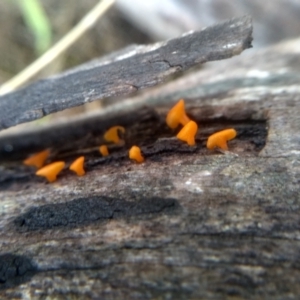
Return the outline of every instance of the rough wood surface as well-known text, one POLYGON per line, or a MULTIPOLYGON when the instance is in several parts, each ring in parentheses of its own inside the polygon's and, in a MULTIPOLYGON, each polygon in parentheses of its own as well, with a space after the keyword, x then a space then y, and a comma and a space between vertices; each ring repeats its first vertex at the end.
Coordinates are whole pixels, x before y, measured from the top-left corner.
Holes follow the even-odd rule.
POLYGON ((251 46, 252 36, 252 25, 250 17, 245 16, 211 27, 199 32, 193 32, 182 37, 165 42, 146 46, 131 47, 100 60, 89 63, 80 67, 49 79, 42 80, 18 91, 0 97, 0 130, 21 123, 37 119, 49 114, 99 99, 133 93, 146 87, 153 86, 163 81, 166 77, 184 70, 201 63, 228 58, 238 54, 251 46))
MULTIPOLYGON (((54 184, 47 184, 33 175, 33 170, 22 167, 16 162, 2 164, 0 183, 1 194, 0 209, 0 241, 1 245, 0 266, 0 299, 51 299, 298 299, 300 292, 299 278, 300 228, 299 222, 300 204, 300 117, 300 90, 299 86, 300 56, 300 41, 296 40, 269 49, 249 52, 228 61, 216 63, 208 70, 193 74, 150 92, 145 96, 124 100, 122 106, 117 104, 106 111, 108 119, 101 115, 97 134, 101 135, 113 121, 126 125, 125 146, 111 149, 111 156, 103 159, 95 152, 87 153, 86 176, 78 178, 66 170, 54 184), (186 99, 188 114, 200 124, 196 147, 188 147, 175 139, 173 133, 164 126, 165 112, 182 96, 186 99), (238 130, 238 137, 229 144, 230 152, 208 151, 205 147, 205 139, 212 131, 233 126, 238 130), (134 164, 127 159, 127 148, 133 143, 139 143, 147 160, 142 165, 134 164)), ((55 146, 57 156, 71 160, 74 155, 92 146, 93 138, 84 133, 76 138, 78 143, 76 149, 67 145, 55 146)), ((29 147, 21 143, 15 143, 16 150, 28 152, 29 147)), ((89 131, 97 125, 93 118, 89 123, 89 131)), ((37 139, 37 147, 42 147, 46 139, 37 139)), ((70 126, 69 134, 73 135, 74 127, 70 126)), ((29 140, 33 143, 36 132, 29 140)), ((68 131, 65 126, 65 140, 68 131)), ((2 146, 8 141, 2 140, 2 146)))

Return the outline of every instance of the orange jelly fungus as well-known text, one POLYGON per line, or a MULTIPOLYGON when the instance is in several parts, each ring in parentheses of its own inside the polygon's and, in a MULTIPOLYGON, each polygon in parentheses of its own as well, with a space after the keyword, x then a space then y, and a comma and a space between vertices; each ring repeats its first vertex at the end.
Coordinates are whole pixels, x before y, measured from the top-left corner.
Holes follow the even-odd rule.
POLYGON ((174 106, 173 106, 167 115, 166 120, 167 125, 172 129, 173 129, 177 128, 179 124, 180 124, 184 126, 191 120, 187 117, 185 110, 185 104, 183 99, 182 99, 174 106))
POLYGON ((198 130, 198 125, 193 121, 189 121, 181 130, 177 135, 177 138, 183 141, 187 142, 187 144, 191 146, 195 145, 195 136, 198 130))
POLYGON ((36 172, 36 175, 46 177, 49 182, 52 182, 56 180, 57 179, 57 175, 62 171, 65 165, 65 162, 61 161, 57 161, 59 162, 50 163, 52 164, 47 165, 36 172))
POLYGON ((216 147, 218 147, 224 150, 228 150, 227 141, 228 141, 235 138, 237 134, 236 130, 234 129, 226 129, 213 134, 210 136, 209 137, 207 141, 207 148, 209 149, 213 149, 216 147))
POLYGON ((70 170, 75 172, 78 176, 83 176, 85 173, 84 166, 83 168, 84 164, 84 160, 85 160, 84 156, 82 156, 78 158, 70 165, 69 170, 70 168, 70 170))
POLYGON ((50 154, 50 152, 49 150, 45 150, 31 156, 23 161, 24 164, 30 166, 34 166, 38 169, 40 169, 44 164, 46 160, 50 154))
POLYGON ((129 158, 136 161, 136 162, 141 163, 144 161, 144 157, 142 156, 140 148, 136 146, 132 146, 130 150, 129 151, 129 158))
POLYGON ((108 149, 106 145, 101 145, 99 148, 99 152, 100 152, 102 156, 108 156, 109 154, 108 149))
POLYGON ((120 139, 118 135, 118 131, 122 131, 120 132, 125 133, 125 128, 121 126, 113 126, 104 133, 104 139, 108 142, 112 142, 116 144, 118 144, 123 141, 120 139))

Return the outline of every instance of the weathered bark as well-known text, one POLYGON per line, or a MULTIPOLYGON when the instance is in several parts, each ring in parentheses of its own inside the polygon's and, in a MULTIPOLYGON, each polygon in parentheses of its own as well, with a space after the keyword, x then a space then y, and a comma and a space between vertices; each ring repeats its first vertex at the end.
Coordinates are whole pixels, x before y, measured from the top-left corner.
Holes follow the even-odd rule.
POLYGON ((0 97, 0 130, 21 123, 37 119, 49 114, 99 99, 133 93, 146 87, 153 86, 161 82, 168 76, 188 69, 195 65, 209 61, 229 58, 240 53, 251 46, 252 36, 252 25, 250 17, 245 16, 215 26, 209 27, 203 31, 191 33, 179 38, 164 42, 146 46, 130 47, 101 59, 74 69, 55 77, 37 82, 30 86, 4 96, 0 97))
MULTIPOLYGON (((66 170, 54 184, 47 184, 41 179, 34 177, 32 170, 18 166, 16 162, 3 164, 0 181, 1 195, 0 239, 1 243, 0 270, 1 299, 12 297, 28 297, 32 299, 66 299, 226 299, 232 297, 250 299, 296 299, 300 293, 299 236, 300 193, 299 189, 300 171, 300 111, 299 64, 300 44, 299 40, 257 52, 252 52, 224 62, 215 63, 211 68, 188 76, 152 91, 143 96, 123 101, 122 106, 117 104, 100 115, 98 127, 95 119, 85 121, 81 135, 76 136, 76 150, 69 145, 55 145, 53 159, 63 157, 69 161, 78 154, 87 153, 86 176, 77 177, 66 170), (185 97, 188 114, 199 123, 196 147, 189 147, 177 141, 164 124, 164 117, 167 110, 181 97, 185 97), (126 145, 114 148, 109 158, 99 158, 98 153, 87 150, 102 142, 101 135, 110 125, 126 125, 126 145), (238 132, 237 138, 229 143, 230 152, 208 151, 205 147, 205 139, 210 133, 226 127, 235 127, 238 132), (147 160, 142 164, 134 164, 127 159, 127 148, 134 143, 140 145, 147 160)), ((15 151, 29 151, 30 142, 37 149, 49 145, 46 136, 52 133, 50 129, 43 133, 44 138, 37 138, 37 132, 27 136, 29 144, 13 140, 0 140, 3 147, 13 144, 15 151)), ((74 134, 74 125, 64 128, 64 139, 74 134)))

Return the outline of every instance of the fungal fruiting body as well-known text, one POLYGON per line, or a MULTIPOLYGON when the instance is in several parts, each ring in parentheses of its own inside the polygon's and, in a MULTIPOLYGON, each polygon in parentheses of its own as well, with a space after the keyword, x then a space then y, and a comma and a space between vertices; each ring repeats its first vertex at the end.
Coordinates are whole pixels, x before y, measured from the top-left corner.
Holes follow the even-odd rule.
POLYGON ((108 149, 106 145, 101 145, 99 148, 99 152, 100 152, 102 156, 108 156, 109 154, 108 149))
POLYGON ((140 148, 136 146, 132 146, 130 150, 129 151, 129 158, 134 160, 139 163, 142 163, 144 161, 144 157, 142 156, 140 148))
POLYGON ((224 150, 228 150, 227 141, 228 141, 235 138, 237 134, 236 130, 234 129, 226 129, 213 134, 210 136, 209 137, 207 141, 207 148, 209 149, 213 149, 216 147, 218 147, 224 150))
POLYGON ((118 132, 118 131, 122 131, 120 132, 125 133, 125 128, 121 126, 113 126, 104 133, 104 139, 108 142, 112 142, 116 144, 119 144, 123 142, 119 137, 118 132))
POLYGON ((50 154, 50 152, 49 150, 45 150, 31 156, 23 161, 24 164, 30 166, 34 166, 38 169, 40 169, 44 164, 46 160, 50 154))
POLYGON ((195 136, 198 130, 198 125, 193 121, 189 121, 181 130, 177 135, 177 138, 185 142, 187 142, 187 144, 191 146, 195 145, 195 136))
POLYGON ((185 110, 185 104, 183 99, 180 100, 180 101, 175 104, 175 106, 173 106, 167 115, 166 120, 167 125, 172 129, 173 129, 177 128, 179 124, 180 124, 184 126, 191 120, 187 117, 185 110))
POLYGON ((69 170, 70 168, 70 170, 75 172, 78 176, 83 176, 85 173, 84 166, 83 168, 84 164, 84 158, 85 160, 84 156, 82 156, 78 158, 70 165, 69 170))
POLYGON ((56 180, 57 179, 57 175, 62 171, 65 165, 65 162, 61 161, 57 161, 59 162, 50 163, 52 164, 47 165, 36 172, 36 175, 46 177, 49 182, 52 182, 56 180))

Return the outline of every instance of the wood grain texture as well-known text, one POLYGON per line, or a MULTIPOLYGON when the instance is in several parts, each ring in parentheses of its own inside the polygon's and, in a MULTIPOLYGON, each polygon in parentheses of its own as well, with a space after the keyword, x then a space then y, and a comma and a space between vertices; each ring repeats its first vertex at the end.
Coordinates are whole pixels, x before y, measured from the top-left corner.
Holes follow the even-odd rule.
MULTIPOLYGON (((191 74, 138 97, 128 99, 107 109, 107 123, 104 115, 100 115, 99 137, 114 119, 118 124, 126 124, 125 145, 111 149, 111 156, 103 159, 93 152, 87 153, 86 176, 78 178, 66 170, 54 184, 47 184, 33 175, 33 170, 22 167, 14 161, 1 164, 0 238, 0 298, 65 299, 297 299, 300 292, 299 278, 300 228, 299 222, 300 204, 300 117, 300 90, 299 86, 300 56, 300 41, 296 40, 263 50, 253 51, 230 60, 213 64, 210 69, 191 74), (186 98, 187 114, 199 123, 196 147, 189 147, 176 140, 173 133, 164 126, 164 118, 168 109, 181 97, 186 98), (205 139, 212 131, 234 126, 238 132, 237 138, 229 143, 230 152, 208 151, 205 147, 205 139), (144 164, 135 164, 127 159, 128 146, 139 141, 146 159, 144 164)), ((55 145, 56 155, 71 160, 74 155, 71 148, 55 145)), ((92 140, 83 135, 77 138, 79 152, 91 146, 92 140)), ((28 140, 38 139, 37 146, 42 147, 47 138, 39 140, 35 131, 28 140)), ((97 124, 95 119, 85 121, 91 131, 97 124)), ((26 146, 15 141, 15 147, 21 151, 26 146)), ((69 132, 66 125, 63 135, 67 138, 69 132)), ((70 137, 74 130, 73 124, 69 129, 70 137)))
POLYGON ((171 75, 188 69, 195 65, 214 60, 229 58, 240 53, 251 46, 252 36, 252 25, 250 16, 240 17, 215 26, 209 27, 202 31, 191 33, 179 38, 164 42, 146 46, 137 46, 122 50, 107 57, 81 66, 62 74, 48 79, 42 80, 15 92, 0 97, 0 130, 22 123, 37 119, 49 114, 99 99, 115 96, 130 94, 147 87, 156 85, 171 75))

